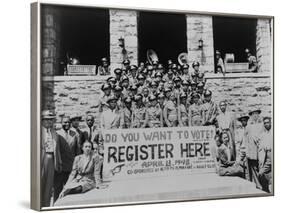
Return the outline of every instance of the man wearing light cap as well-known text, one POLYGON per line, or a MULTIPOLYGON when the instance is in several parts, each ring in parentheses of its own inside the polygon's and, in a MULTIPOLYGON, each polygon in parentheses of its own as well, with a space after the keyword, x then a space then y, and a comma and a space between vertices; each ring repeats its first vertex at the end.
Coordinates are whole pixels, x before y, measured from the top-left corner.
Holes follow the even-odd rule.
POLYGON ((110 72, 110 68, 107 58, 103 58, 101 59, 102 65, 98 67, 97 75, 108 75, 112 74, 110 72))
POLYGON ((99 101, 99 112, 104 112, 102 111, 108 107, 107 103, 107 99, 110 97, 111 93, 111 89, 112 89, 110 84, 106 83, 102 85, 101 89, 103 92, 104 93, 100 96, 99 101))
POLYGON ((101 129, 113 129, 120 128, 120 112, 118 108, 117 107, 117 98, 113 95, 111 95, 108 99, 107 101, 108 107, 109 108, 101 113, 100 122, 101 129))
POLYGON ((140 94, 136 94, 134 98, 135 106, 132 116, 132 128, 145 128, 147 121, 147 117, 146 108, 144 104, 143 103, 143 96, 140 94))
POLYGON ((122 110, 121 109, 121 114, 120 127, 126 129, 131 128, 132 122, 132 99, 129 97, 125 97, 124 100, 124 106, 122 110))
POLYGON ((218 109, 217 105, 212 99, 212 92, 210 90, 206 90, 204 94, 204 103, 201 108, 202 111, 203 125, 207 126, 210 125, 214 125, 216 120, 216 116, 218 115, 218 109))
POLYGON ((157 97, 155 95, 151 94, 148 99, 150 104, 146 111, 147 115, 147 122, 146 126, 149 128, 154 128, 163 127, 163 116, 161 108, 158 106, 157 105, 157 97))
POLYGON ((249 174, 248 179, 253 182, 255 182, 257 187, 260 188, 261 186, 259 181, 257 177, 258 173, 258 148, 259 146, 261 133, 263 132, 263 126, 260 122, 259 116, 261 112, 262 111, 258 108, 254 108, 249 112, 250 120, 249 118, 249 123, 247 128, 247 132, 246 143, 245 142, 246 148, 246 156, 248 160, 249 172, 249 174))

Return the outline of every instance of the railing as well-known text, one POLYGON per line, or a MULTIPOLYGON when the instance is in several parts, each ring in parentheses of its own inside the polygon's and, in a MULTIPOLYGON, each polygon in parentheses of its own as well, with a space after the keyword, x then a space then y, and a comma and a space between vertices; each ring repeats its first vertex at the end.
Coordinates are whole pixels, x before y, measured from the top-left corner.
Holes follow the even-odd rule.
POLYGON ((67 71, 66 75, 73 76, 91 76, 96 75, 96 65, 67 65, 67 71))
POLYGON ((252 72, 248 69, 249 65, 246 61, 246 63, 225 63, 225 67, 226 73, 239 73, 252 72))

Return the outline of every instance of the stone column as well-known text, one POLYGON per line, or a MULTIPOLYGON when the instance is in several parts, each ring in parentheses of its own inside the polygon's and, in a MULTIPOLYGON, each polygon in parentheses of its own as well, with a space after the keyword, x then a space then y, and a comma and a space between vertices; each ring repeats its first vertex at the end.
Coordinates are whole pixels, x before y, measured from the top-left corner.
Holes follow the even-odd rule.
POLYGON ((132 64, 138 65, 138 49, 137 26, 137 11, 123 10, 110 10, 110 58, 111 66, 113 69, 117 67, 121 67, 124 56, 122 52, 122 48, 119 45, 119 39, 122 38, 124 39, 125 49, 126 49, 128 58, 132 64))
POLYGON ((258 72, 270 72, 272 69, 272 54, 273 48, 272 50, 271 24, 271 20, 269 19, 258 19, 257 22, 256 46, 256 50, 258 65, 258 72))
POLYGON ((59 43, 60 45, 59 38, 59 25, 58 16, 56 12, 56 9, 50 6, 42 6, 42 22, 41 20, 42 26, 42 43, 41 41, 42 47, 42 55, 41 59, 42 69, 42 75, 47 76, 51 76, 60 74, 59 73, 59 43))
POLYGON ((189 62, 198 61, 200 62, 201 66, 201 70, 205 72, 214 72, 214 52, 213 35, 213 31, 212 16, 200 15, 188 14, 186 15, 187 31, 187 45, 189 62), (203 48, 199 48, 199 40, 203 40, 203 48))

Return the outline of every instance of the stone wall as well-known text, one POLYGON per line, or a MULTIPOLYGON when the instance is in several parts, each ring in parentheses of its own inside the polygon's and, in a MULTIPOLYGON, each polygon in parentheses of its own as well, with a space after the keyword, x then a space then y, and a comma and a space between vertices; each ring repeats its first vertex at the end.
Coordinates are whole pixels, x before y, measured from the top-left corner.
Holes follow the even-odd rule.
POLYGON ((258 68, 259 72, 270 72, 272 69, 272 53, 273 49, 272 42, 272 32, 271 27, 272 27, 270 19, 258 19, 257 22, 256 50, 257 54, 258 68))
POLYGON ((124 59, 124 55, 118 41, 120 38, 124 38, 125 47, 127 54, 128 58, 131 62, 131 64, 138 64, 138 48, 137 25, 137 11, 127 10, 110 10, 110 56, 111 66, 113 69, 117 67, 121 67, 121 64, 124 59))
POLYGON ((271 78, 268 76, 259 76, 257 77, 237 77, 231 78, 209 78, 205 86, 213 92, 213 99, 219 104, 220 101, 225 100, 227 101, 229 110, 237 113, 237 116, 243 112, 247 114, 249 110, 256 108, 260 108, 264 114, 270 114, 272 111, 272 97, 271 78))
POLYGON ((50 76, 59 74, 59 56, 60 44, 59 39, 60 31, 59 26, 58 13, 56 8, 51 6, 42 6, 42 40, 42 54, 41 58, 42 62, 42 74, 46 76, 46 75, 50 76))
POLYGON ((212 16, 200 15, 188 14, 186 15, 187 29, 187 41, 188 57, 190 62, 195 61, 199 61, 201 65, 201 69, 205 72, 213 72, 214 70, 214 52, 213 35, 213 31, 212 16), (203 40, 203 48, 199 49, 199 40, 203 40))
MULTIPOLYGON (((214 101, 218 103, 222 100, 227 100, 230 110, 237 113, 246 112, 255 107, 261 108, 266 114, 271 113, 272 103, 271 77, 267 76, 256 76, 249 74, 239 77, 239 75, 229 75, 230 77, 224 77, 214 74, 207 76, 207 82, 206 87, 212 91, 214 101)), ((54 88, 53 92, 47 94, 53 97, 45 100, 51 102, 44 105, 54 106, 57 117, 57 121, 59 122, 62 115, 69 115, 79 113, 84 116, 88 113, 94 114, 98 118, 98 99, 102 93, 100 87, 105 80, 87 77, 79 77, 60 76, 62 77, 57 77, 53 80, 44 81, 45 85, 53 84, 54 88)))

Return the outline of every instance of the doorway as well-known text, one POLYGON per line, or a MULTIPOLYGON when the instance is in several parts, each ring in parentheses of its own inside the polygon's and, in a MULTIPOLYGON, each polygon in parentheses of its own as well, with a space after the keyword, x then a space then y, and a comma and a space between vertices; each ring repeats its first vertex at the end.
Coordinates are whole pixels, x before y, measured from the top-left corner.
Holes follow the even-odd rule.
POLYGON ((138 50, 139 62, 147 62, 147 57, 146 53, 149 48, 155 51, 159 59, 159 62, 166 65, 168 60, 172 59, 174 63, 177 62, 178 55, 183 52, 187 52, 186 22, 186 18, 184 14, 165 13, 149 12, 139 12, 138 23, 138 38, 139 46, 138 50))

